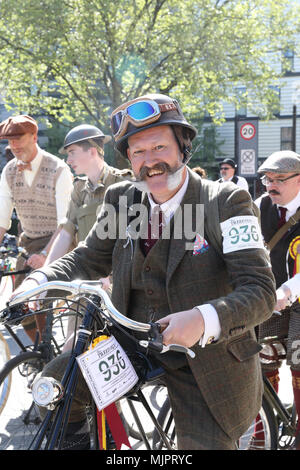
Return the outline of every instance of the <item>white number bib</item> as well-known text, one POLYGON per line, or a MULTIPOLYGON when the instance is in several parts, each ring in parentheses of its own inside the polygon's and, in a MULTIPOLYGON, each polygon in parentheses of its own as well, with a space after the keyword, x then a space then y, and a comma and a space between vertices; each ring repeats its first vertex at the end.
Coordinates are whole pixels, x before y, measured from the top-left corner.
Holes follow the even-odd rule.
POLYGON ((228 253, 240 250, 252 248, 264 248, 264 246, 261 231, 257 217, 253 216, 239 216, 228 219, 220 224, 223 238, 223 253, 228 253))
POLYGON ((132 388, 138 382, 138 377, 134 369, 125 352, 115 338, 112 336, 99 342, 94 348, 77 357, 77 361, 99 411, 103 409, 120 398, 132 388))

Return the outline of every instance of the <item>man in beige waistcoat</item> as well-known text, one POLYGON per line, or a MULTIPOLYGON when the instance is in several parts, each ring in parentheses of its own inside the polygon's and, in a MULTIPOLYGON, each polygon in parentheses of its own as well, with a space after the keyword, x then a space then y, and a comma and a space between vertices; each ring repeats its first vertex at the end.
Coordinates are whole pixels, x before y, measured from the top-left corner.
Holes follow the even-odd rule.
MULTIPOLYGON (((2 173, 0 183, 0 244, 4 235, 10 227, 13 209, 16 210, 22 229, 19 239, 19 245, 25 248, 29 256, 26 264, 35 269, 43 266, 52 242, 51 238, 60 222, 65 218, 72 188, 73 180, 71 172, 66 163, 59 158, 41 149, 38 145, 38 124, 32 117, 25 115, 19 115, 8 118, 0 124, 0 139, 8 140, 9 146, 15 158, 8 162, 2 173)), ((31 319, 23 325, 28 336, 34 341, 36 332, 36 323, 31 319)), ((21 269, 25 263, 24 259, 18 258, 17 269, 21 269)), ((40 334, 44 323, 38 320, 40 334)), ((21 276, 15 281, 18 286, 22 280, 21 276)))

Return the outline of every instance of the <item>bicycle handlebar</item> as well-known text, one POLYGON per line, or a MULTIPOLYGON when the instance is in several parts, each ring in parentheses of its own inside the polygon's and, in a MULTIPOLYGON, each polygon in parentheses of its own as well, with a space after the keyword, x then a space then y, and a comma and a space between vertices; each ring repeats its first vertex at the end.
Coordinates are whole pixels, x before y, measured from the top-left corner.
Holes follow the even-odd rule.
POLYGON ((121 314, 114 306, 109 296, 104 289, 101 288, 99 281, 89 281, 75 280, 70 282, 60 281, 52 281, 41 284, 35 288, 34 288, 23 293, 17 294, 8 304, 12 306, 18 303, 22 303, 27 301, 31 298, 39 295, 49 290, 54 290, 69 291, 75 294, 92 294, 100 296, 103 300, 113 319, 123 326, 136 331, 148 332, 151 328, 151 325, 134 321, 121 314))
MULTIPOLYGON (((17 294, 7 305, 11 306, 29 301, 29 299, 37 296, 49 290, 57 290, 68 291, 78 295, 83 294, 92 294, 101 297, 112 318, 121 325, 131 330, 150 333, 153 329, 154 324, 148 323, 143 323, 132 320, 119 312, 115 307, 106 291, 100 287, 101 282, 97 281, 74 280, 70 282, 62 281, 54 281, 46 282, 34 288, 23 293, 17 294)), ((159 352, 163 353, 169 351, 184 352, 194 359, 195 353, 184 346, 173 344, 166 346, 161 343, 161 346, 159 352)), ((151 342, 147 341, 140 341, 140 344, 145 347, 148 347, 151 342)), ((154 325, 159 326, 159 323, 154 325)))

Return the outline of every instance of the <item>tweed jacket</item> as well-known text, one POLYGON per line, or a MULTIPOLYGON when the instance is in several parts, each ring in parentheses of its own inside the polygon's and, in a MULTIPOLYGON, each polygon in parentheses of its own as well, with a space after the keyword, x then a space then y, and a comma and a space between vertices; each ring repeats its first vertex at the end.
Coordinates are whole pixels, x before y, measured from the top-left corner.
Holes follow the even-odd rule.
MULTIPOLYGON (((193 346, 197 358, 192 359, 188 358, 188 362, 210 411, 223 429, 233 438, 237 439, 248 427, 259 411, 262 395, 261 369, 258 356, 260 348, 255 339, 254 327, 271 316, 275 301, 275 285, 267 251, 263 248, 244 249, 224 254, 211 243, 213 236, 209 219, 215 215, 205 210, 204 228, 208 249, 195 257, 192 250, 187 250, 185 236, 180 239, 171 236, 167 246, 168 252, 167 273, 165 282, 170 310, 164 314, 187 310, 204 303, 209 303, 214 306, 218 314, 221 326, 221 335, 217 341, 204 347, 193 346)), ((103 207, 97 221, 83 244, 59 260, 42 270, 49 280, 94 279, 107 275, 113 270, 113 302, 120 311, 130 317, 128 309, 131 286, 131 273, 134 268, 132 252, 139 240, 127 240, 115 238, 99 240, 99 224, 107 224, 108 204, 112 205, 120 212, 120 196, 132 194, 133 188, 130 182, 124 182, 113 185, 108 189, 103 207)), ((254 216, 250 194, 231 183, 218 184, 214 182, 209 183, 218 185, 218 203, 221 222, 236 216, 254 216)), ((201 178, 189 169, 189 183, 182 204, 200 204, 201 178)), ((119 214, 115 219, 117 233, 119 214)), ((142 201, 147 208, 147 195, 142 201)))

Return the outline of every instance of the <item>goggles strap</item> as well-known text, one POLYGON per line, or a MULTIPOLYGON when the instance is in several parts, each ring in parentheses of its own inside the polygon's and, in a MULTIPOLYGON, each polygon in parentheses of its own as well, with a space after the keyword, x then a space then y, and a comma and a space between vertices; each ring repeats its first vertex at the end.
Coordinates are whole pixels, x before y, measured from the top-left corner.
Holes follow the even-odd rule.
POLYGON ((175 110, 177 110, 177 107, 175 103, 162 103, 164 104, 159 104, 159 107, 161 112, 165 112, 175 110))

